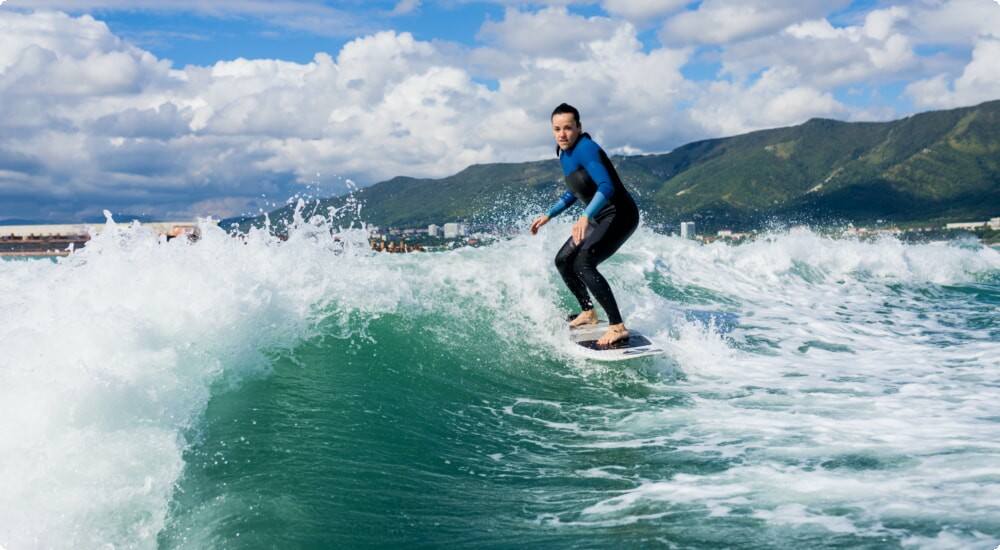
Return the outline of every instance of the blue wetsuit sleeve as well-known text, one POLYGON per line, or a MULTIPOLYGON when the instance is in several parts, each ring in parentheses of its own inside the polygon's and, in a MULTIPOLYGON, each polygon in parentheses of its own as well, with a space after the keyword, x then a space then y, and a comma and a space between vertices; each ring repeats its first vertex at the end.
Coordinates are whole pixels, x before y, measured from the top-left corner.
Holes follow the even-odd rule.
MULTIPOLYGON (((603 207, 607 203, 607 199, 603 191, 602 192, 603 185, 602 185, 591 200, 586 209, 583 215, 589 218, 593 218, 603 207)), ((607 186, 611 187, 610 184, 607 186)))
POLYGON ((576 201, 576 197, 570 192, 566 192, 561 197, 557 203, 548 211, 547 215, 550 219, 560 214, 576 201))

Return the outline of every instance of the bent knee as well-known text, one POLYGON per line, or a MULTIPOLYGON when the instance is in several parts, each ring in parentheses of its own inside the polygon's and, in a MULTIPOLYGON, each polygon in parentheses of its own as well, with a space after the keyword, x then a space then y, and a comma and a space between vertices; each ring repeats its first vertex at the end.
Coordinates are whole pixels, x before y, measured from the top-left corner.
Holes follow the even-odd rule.
POLYGON ((563 249, 555 256, 554 261, 555 266, 560 270, 571 267, 575 262, 578 257, 574 250, 569 250, 563 249))
POLYGON ((597 264, 591 254, 580 254, 573 260, 573 269, 578 273, 584 273, 594 271, 596 271, 597 264))
POLYGON ((561 271, 565 269, 568 265, 570 263, 566 257, 559 255, 557 255, 554 260, 554 264, 557 269, 561 271))

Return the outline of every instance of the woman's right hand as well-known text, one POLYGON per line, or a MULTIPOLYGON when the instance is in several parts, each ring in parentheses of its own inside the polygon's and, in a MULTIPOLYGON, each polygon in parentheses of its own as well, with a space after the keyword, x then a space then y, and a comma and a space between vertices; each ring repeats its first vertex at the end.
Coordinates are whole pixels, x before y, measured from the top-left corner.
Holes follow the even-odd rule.
POLYGON ((534 235, 538 233, 539 228, 546 224, 550 219, 548 215, 542 215, 533 221, 531 225, 530 230, 531 234, 534 235))

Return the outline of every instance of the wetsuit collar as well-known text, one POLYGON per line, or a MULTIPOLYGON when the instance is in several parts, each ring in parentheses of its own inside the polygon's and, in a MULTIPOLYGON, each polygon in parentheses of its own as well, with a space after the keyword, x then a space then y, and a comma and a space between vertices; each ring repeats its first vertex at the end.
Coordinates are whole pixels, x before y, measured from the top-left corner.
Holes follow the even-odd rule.
MULTIPOLYGON (((583 132, 585 133, 581 133, 576 142, 571 146, 570 151, 572 151, 579 143, 581 139, 585 138, 593 140, 592 139, 588 132, 583 132)), ((557 144, 556 149, 556 153, 557 157, 560 157, 563 151, 557 144)))

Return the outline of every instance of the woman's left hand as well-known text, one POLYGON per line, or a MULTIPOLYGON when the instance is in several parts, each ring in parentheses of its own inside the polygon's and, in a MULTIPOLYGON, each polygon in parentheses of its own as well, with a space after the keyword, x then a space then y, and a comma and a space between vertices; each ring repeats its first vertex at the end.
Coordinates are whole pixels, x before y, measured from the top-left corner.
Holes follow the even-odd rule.
POLYGON ((574 224, 572 228, 572 236, 574 244, 579 245, 584 239, 586 235, 586 231, 589 224, 589 218, 585 216, 581 216, 574 224))

